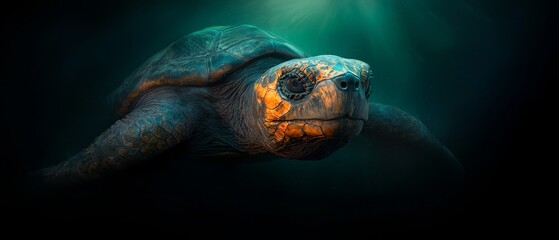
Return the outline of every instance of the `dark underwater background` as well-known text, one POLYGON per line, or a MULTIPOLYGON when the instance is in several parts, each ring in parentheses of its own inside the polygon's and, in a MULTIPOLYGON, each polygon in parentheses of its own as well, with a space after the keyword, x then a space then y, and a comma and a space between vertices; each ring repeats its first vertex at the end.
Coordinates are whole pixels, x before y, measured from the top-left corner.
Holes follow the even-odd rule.
POLYGON ((538 220, 537 213, 546 213, 545 183, 552 175, 546 173, 550 159, 544 155, 553 149, 552 143, 540 136, 552 136, 554 107, 544 93, 557 78, 555 65, 557 36, 556 5, 532 1, 420 0, 357 0, 209 1, 145 1, 21 3, 3 10, 2 78, 3 134, 7 143, 3 145, 2 178, 6 184, 3 207, 8 229, 40 230, 50 234, 75 231, 84 234, 117 232, 128 233, 156 232, 161 233, 250 234, 265 230, 264 238, 302 231, 307 233, 376 236, 438 236, 454 238, 461 236, 536 234, 550 226, 543 222, 534 230, 529 226, 538 220), (163 155, 157 162, 90 186, 39 196, 29 192, 24 183, 27 172, 60 162, 77 153, 115 121, 106 98, 131 72, 153 54, 186 34, 213 25, 246 24, 257 26, 285 38, 311 55, 332 54, 361 60, 370 64, 374 72, 372 101, 399 107, 422 120, 430 129, 459 159, 464 169, 464 176, 441 175, 443 166, 431 166, 412 154, 357 137, 341 150, 322 161, 281 160, 252 162, 239 159, 232 162, 192 160, 172 154, 163 155))

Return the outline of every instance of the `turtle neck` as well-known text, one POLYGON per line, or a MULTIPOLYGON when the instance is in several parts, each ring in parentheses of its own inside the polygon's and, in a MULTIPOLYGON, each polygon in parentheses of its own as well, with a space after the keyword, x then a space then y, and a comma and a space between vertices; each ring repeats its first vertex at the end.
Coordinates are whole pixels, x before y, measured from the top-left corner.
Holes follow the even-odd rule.
POLYGON ((216 87, 214 92, 216 100, 216 110, 221 117, 229 124, 235 138, 236 146, 232 146, 240 151, 252 154, 256 154, 266 152, 270 152, 272 145, 267 135, 267 131, 263 125, 263 116, 257 112, 256 96, 254 90, 254 84, 267 70, 285 61, 285 59, 273 58, 261 58, 250 63, 242 69, 235 72, 226 77, 226 81, 223 85, 216 87))

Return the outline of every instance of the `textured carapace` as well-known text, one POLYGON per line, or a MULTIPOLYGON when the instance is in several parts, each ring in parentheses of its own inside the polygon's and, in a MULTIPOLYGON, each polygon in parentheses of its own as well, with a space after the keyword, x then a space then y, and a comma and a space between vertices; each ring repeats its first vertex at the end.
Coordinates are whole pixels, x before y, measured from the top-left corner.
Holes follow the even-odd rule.
POLYGON ((207 86, 219 83, 223 76, 242 67, 247 63, 257 58, 279 56, 286 59, 300 58, 305 56, 304 53, 286 41, 254 26, 248 25, 211 27, 190 34, 178 40, 149 59, 132 74, 113 94, 115 107, 122 117, 129 112, 133 103, 141 96, 157 86, 207 86))
POLYGON ((276 154, 292 158, 321 158, 345 143, 352 136, 358 135, 364 123, 368 118, 368 99, 371 87, 369 66, 362 61, 343 58, 331 55, 324 55, 307 58, 290 60, 275 67, 266 72, 254 85, 258 107, 258 112, 274 144, 273 148, 276 149, 276 154), (315 151, 300 151, 303 149, 313 149, 315 151), (314 154, 321 151, 320 156, 314 154), (324 143, 331 140, 332 144, 324 143), (320 145, 322 149, 315 150, 320 145))

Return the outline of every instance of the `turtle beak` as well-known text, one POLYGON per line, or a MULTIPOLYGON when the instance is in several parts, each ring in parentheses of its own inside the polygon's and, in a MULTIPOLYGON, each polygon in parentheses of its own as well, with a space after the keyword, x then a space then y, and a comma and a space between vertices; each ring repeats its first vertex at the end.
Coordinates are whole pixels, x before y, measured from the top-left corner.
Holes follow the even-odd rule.
POLYGON ((368 102, 366 99, 360 79, 356 76, 350 73, 345 74, 336 77, 331 80, 336 86, 337 90, 341 92, 341 96, 346 106, 344 108, 341 114, 345 113, 348 117, 356 119, 360 119, 366 121, 368 120, 368 102))

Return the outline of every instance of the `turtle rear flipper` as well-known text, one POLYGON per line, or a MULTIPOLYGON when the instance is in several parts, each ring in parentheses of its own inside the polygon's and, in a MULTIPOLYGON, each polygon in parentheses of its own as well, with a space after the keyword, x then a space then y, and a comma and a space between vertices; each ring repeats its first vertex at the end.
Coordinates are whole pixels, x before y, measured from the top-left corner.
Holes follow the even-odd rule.
POLYGON ((449 166, 449 170, 454 174, 463 175, 463 169, 460 163, 450 151, 432 135, 428 129, 421 121, 409 114, 395 107, 376 103, 370 105, 369 112, 369 119, 365 124, 362 130, 361 134, 371 140, 390 145, 412 147, 405 149, 410 149, 428 154, 430 161, 437 162, 442 166, 449 166))
POLYGON ((54 166, 39 170, 31 174, 34 183, 38 181, 43 185, 51 186, 81 183, 99 178, 147 160, 167 150, 185 140, 190 134, 196 118, 195 109, 180 99, 178 95, 172 87, 162 87, 154 90, 141 97, 133 111, 123 118, 114 123, 110 128, 97 137, 91 145, 69 159, 54 166))

